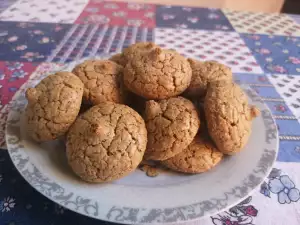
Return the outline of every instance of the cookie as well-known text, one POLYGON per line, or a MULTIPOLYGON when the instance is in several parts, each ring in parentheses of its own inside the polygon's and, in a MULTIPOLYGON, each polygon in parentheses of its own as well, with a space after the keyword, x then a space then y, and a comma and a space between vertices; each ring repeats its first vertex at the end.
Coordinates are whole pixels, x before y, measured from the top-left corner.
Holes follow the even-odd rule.
POLYGON ((224 80, 232 80, 232 73, 230 68, 220 63, 213 61, 207 61, 203 62, 191 59, 188 59, 192 69, 192 76, 190 85, 187 89, 184 94, 189 97, 204 97, 206 93, 207 89, 207 86, 209 82, 214 82, 224 80))
POLYGON ((111 102, 105 102, 93 107, 77 118, 77 119, 70 129, 67 136, 66 151, 68 162, 75 173, 85 181, 97 183, 100 182, 106 182, 115 180, 124 176, 136 169, 136 168, 142 160, 146 148, 147 140, 147 133, 144 121, 139 114, 129 107, 125 105, 118 104, 111 102))
POLYGON ((94 105, 98 104, 102 102, 109 101, 117 103, 123 103, 125 98, 125 92, 123 88, 123 67, 116 63, 112 61, 106 60, 88 60, 83 63, 78 65, 74 68, 72 72, 79 77, 84 84, 84 90, 83 99, 85 103, 89 103, 94 105))
POLYGON ((159 47, 158 46, 151 42, 139 42, 134 44, 133 44, 124 50, 122 54, 123 55, 123 59, 126 63, 125 64, 130 61, 135 57, 140 54, 143 54, 152 50, 155 48, 159 47))
POLYGON ((162 162, 163 165, 175 171, 187 173, 200 173, 205 172, 209 170, 215 166, 221 161, 223 157, 223 153, 220 152, 209 138, 202 137, 201 135, 197 135, 190 145, 185 149, 181 152, 173 157, 162 162))
POLYGON ((125 67, 126 63, 126 61, 123 54, 121 53, 119 53, 114 55, 110 58, 109 59, 109 60, 114 62, 124 67, 125 67))
POLYGON ((73 74, 68 72, 59 72, 45 78, 34 88, 27 89, 26 96, 28 103, 26 110, 26 117, 28 133, 35 140, 39 142, 53 140, 64 135, 75 120, 79 112, 83 93, 83 84, 79 78, 73 74))
POLYGON ((209 85, 204 104, 204 109, 209 133, 219 150, 226 154, 232 155, 240 151, 246 144, 251 133, 252 120, 257 116, 259 111, 255 107, 248 105, 248 100, 246 95, 236 83, 220 81, 209 85))
POLYGON ((175 97, 165 100, 161 100, 158 102, 151 100, 146 102, 145 118, 148 135, 148 140, 147 149, 145 153, 145 160, 165 160, 172 157, 185 149, 190 144, 197 133, 200 123, 196 109, 192 102, 182 97, 175 97))
POLYGON ((175 51, 168 50, 164 50, 158 47, 146 53, 137 55, 129 62, 127 64, 124 71, 124 83, 129 90, 147 99, 164 99, 181 94, 190 84, 192 73, 191 67, 186 59, 175 51))

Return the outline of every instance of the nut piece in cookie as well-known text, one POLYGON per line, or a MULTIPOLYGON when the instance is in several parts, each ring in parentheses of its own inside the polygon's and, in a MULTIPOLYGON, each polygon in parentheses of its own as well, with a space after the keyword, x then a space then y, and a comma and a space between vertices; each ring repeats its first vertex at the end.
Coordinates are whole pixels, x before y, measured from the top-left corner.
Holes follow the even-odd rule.
POLYGON ((135 170, 143 158, 147 142, 147 132, 144 121, 139 114, 129 107, 125 105, 118 104, 111 102, 105 102, 93 107, 83 114, 79 116, 70 129, 67 136, 66 150, 68 162, 75 173, 85 181, 98 183, 112 181, 122 177, 135 170))
POLYGON ((119 53, 114 55, 110 58, 109 59, 109 60, 114 62, 124 67, 125 67, 126 63, 126 61, 124 57, 123 53, 119 53))
POLYGON ((133 59, 136 55, 143 54, 152 50, 155 48, 159 47, 158 46, 151 42, 140 42, 133 44, 124 50, 122 54, 123 56, 123 60, 125 63, 125 64, 133 59))
POLYGON ((232 73, 230 68, 220 63, 213 61, 207 61, 203 62, 191 59, 188 59, 192 69, 192 77, 190 85, 186 90, 184 94, 187 96, 192 97, 201 97, 205 96, 207 89, 208 83, 217 81, 226 80, 232 80, 232 73))
POLYGON ((200 135, 197 135, 193 141, 188 147, 178 154, 169 159, 161 162, 163 165, 171 169, 179 172, 190 173, 201 173, 209 170, 215 166, 222 160, 223 154, 218 150, 210 139, 200 135))
POLYGON ((209 133, 219 150, 226 154, 232 155, 240 151, 246 144, 251 133, 252 120, 257 116, 259 112, 257 108, 248 105, 248 100, 246 95, 236 83, 220 81, 209 85, 206 97, 205 96, 204 109, 209 133))
POLYGON ((124 71, 124 83, 129 90, 147 99, 164 99, 181 94, 190 84, 192 73, 190 65, 186 59, 175 51, 169 50, 164 50, 158 47, 146 53, 137 55, 130 61, 127 64, 124 71))
POLYGON ((196 109, 192 102, 182 97, 175 97, 166 100, 162 100, 158 102, 151 100, 146 102, 145 118, 148 135, 148 140, 147 149, 145 153, 145 159, 158 160, 165 160, 174 156, 182 151, 191 143, 198 131, 200 123, 196 109))
POLYGON ((123 67, 116 63, 112 61, 106 60, 87 60, 81 64, 77 65, 72 72, 79 77, 84 84, 84 90, 83 99, 85 103, 90 103, 94 105, 98 104, 102 102, 109 101, 119 103, 123 103, 124 101, 123 76, 123 67))
POLYGON ((39 142, 53 140, 64 135, 75 120, 79 112, 81 104, 83 92, 83 84, 79 78, 70 72, 59 72, 45 78, 34 88, 27 89, 26 93, 26 97, 28 100, 28 104, 26 110, 26 116, 28 132, 34 140, 39 142))

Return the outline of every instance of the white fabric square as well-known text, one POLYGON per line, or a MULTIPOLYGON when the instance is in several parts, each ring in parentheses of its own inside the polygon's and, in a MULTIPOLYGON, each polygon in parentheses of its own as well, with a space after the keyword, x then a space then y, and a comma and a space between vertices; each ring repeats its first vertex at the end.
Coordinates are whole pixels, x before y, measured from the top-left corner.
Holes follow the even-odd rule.
POLYGON ((282 97, 298 120, 300 123, 300 76, 284 75, 280 74, 278 75, 274 75, 268 76, 268 77, 270 81, 274 86, 278 92, 282 97))
POLYGON ((211 60, 217 61, 231 67, 232 71, 238 73, 246 72, 249 73, 256 73, 261 74, 263 72, 250 50, 246 45, 238 33, 234 32, 213 31, 197 30, 160 28, 155 28, 155 42, 162 47, 176 50, 183 55, 187 57, 204 61, 211 60))
POLYGON ((34 22, 62 23, 73 23, 81 13, 84 8, 88 2, 88 0, 74 0, 70 1, 66 0, 51 0, 47 1, 37 0, 21 0, 12 5, 0 14, 0 21, 11 21, 34 22))
POLYGON ((240 33, 250 33, 265 34, 272 35, 295 36, 300 36, 300 25, 298 24, 291 18, 287 15, 283 14, 268 14, 262 13, 246 12, 223 10, 224 13, 236 31, 240 33))

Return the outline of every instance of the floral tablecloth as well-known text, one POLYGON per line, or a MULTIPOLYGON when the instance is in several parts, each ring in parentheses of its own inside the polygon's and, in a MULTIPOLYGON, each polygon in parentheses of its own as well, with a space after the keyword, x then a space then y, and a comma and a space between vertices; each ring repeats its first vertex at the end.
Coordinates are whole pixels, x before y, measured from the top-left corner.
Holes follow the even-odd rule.
POLYGON ((281 224, 296 225, 300 224, 300 92, 300 17, 286 14, 266 14, 214 9, 130 3, 95 0, 0 0, 0 144, 3 151, 0 151, 0 225, 20 225, 103 224, 108 223, 88 218, 67 210, 45 198, 31 187, 19 174, 12 164, 5 148, 5 123, 12 98, 28 80, 62 66, 66 63, 85 57, 101 56, 120 51, 132 43, 143 41, 153 41, 163 47, 175 49, 185 56, 201 60, 217 60, 231 67, 237 82, 249 84, 261 97, 271 110, 278 126, 280 142, 279 154, 274 168, 260 188, 244 201, 225 212, 191 223, 209 225, 257 225, 268 224, 277 225, 281 224))

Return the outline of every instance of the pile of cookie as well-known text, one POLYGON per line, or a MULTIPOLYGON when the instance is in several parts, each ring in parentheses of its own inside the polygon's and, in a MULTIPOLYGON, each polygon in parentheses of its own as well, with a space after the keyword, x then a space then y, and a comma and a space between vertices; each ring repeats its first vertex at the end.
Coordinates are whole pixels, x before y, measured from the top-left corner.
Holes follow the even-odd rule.
POLYGON ((136 43, 108 60, 89 60, 76 66, 72 72, 59 72, 44 78, 35 88, 29 88, 26 92, 28 103, 26 110, 26 117, 28 132, 35 141, 41 142, 54 140, 65 136, 67 160, 71 168, 79 177, 88 182, 106 182, 118 179, 135 170, 142 161, 151 160, 158 162, 171 170, 187 173, 199 173, 207 171, 219 163, 222 159, 224 154, 231 155, 241 151, 250 137, 252 120, 260 113, 254 106, 248 105, 247 97, 240 87, 232 81, 232 74, 230 69, 224 65, 213 61, 202 62, 185 58, 175 51, 161 48, 153 43, 136 43))

